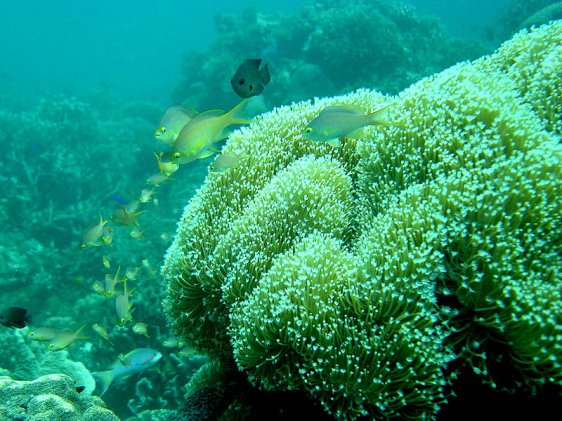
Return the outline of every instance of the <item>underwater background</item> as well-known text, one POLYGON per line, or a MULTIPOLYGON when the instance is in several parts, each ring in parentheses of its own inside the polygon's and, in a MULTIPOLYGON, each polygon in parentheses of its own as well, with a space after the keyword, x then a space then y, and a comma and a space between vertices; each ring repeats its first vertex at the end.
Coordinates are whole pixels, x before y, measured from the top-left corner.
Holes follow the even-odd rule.
MULTIPOLYGON (((557 343, 550 374, 528 380, 517 376, 502 386, 462 373, 483 370, 477 363, 469 369, 448 355, 444 357, 463 382, 438 403, 420 410, 387 412, 382 408, 337 412, 321 397, 300 384, 273 387, 269 397, 245 384, 242 392, 229 382, 205 388, 193 381, 214 358, 220 359, 225 351, 203 340, 199 343, 186 341, 188 334, 178 337, 183 321, 170 320, 177 312, 169 285, 174 269, 161 269, 168 249, 185 239, 173 240, 185 206, 204 184, 215 154, 169 169, 165 166, 170 147, 154 138, 162 116, 169 107, 182 104, 198 110, 230 109, 241 101, 230 82, 243 60, 260 57, 268 64, 271 80, 256 99, 256 114, 276 107, 368 89, 395 96, 420 80, 461 63, 491 54, 520 30, 562 19, 562 3, 544 0, 423 0, 213 1, 44 1, 0 2, 0 186, 0 291, 3 316, 0 337, 0 419, 95 419, 261 419, 260 401, 268 402, 270 418, 310 412, 315 419, 397 417, 452 419, 473 406, 474 400, 496 403, 499 413, 560 403, 562 317, 559 305, 553 310, 554 326, 547 332, 557 343), (113 366, 122 368, 100 399, 100 372, 111 371, 113 366), (73 380, 42 377, 49 374, 65 374, 73 380), (26 309, 25 316, 8 311, 12 308, 26 309), (16 383, 22 392, 7 391, 16 383), (60 396, 37 401, 36 396, 60 396), (63 410, 62 399, 71 407, 63 410)), ((559 260, 549 276, 554 286, 551 302, 561 301, 559 260)), ((545 118, 555 119, 561 103, 552 103, 545 118)), ((560 139, 556 121, 545 129, 560 139)), ((551 92, 560 92, 555 77, 551 92)))

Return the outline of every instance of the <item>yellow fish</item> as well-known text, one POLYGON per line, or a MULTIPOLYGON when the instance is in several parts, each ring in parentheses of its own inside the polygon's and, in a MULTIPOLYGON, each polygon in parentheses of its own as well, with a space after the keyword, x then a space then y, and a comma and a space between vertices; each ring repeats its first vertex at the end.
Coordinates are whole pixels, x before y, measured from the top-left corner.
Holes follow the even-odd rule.
POLYGON ((109 335, 109 334, 105 328, 101 325, 97 323, 96 323, 92 325, 92 329, 100 336, 104 339, 108 341, 112 346, 113 344, 114 343, 110 340, 109 335))
POLYGON ((100 219, 98 223, 90 226, 83 232, 82 237, 81 248, 96 247, 108 243, 108 241, 103 238, 111 234, 109 230, 108 232, 106 225, 108 222, 108 220, 104 220, 100 212, 100 219))
POLYGON ((323 141, 335 146, 339 144, 338 140, 347 137, 355 137, 360 134, 360 130, 367 125, 386 125, 386 115, 387 105, 369 114, 365 114, 363 110, 355 106, 349 105, 344 105, 340 106, 329 106, 322 110, 319 115, 309 122, 304 131, 303 137, 309 140, 316 141, 323 141))
POLYGON ((28 335, 32 340, 37 341, 50 341, 59 333, 58 329, 50 327, 39 327, 28 333, 28 335))
POLYGON ((133 321, 131 309, 132 305, 129 301, 130 294, 134 291, 127 289, 126 277, 123 281, 124 287, 123 293, 116 296, 116 308, 117 322, 119 326, 123 326, 128 322, 133 321))
POLYGON ((226 113, 219 110, 210 110, 200 114, 185 125, 179 134, 177 139, 173 146, 173 150, 172 157, 175 162, 183 164, 209 156, 218 151, 212 148, 213 144, 227 137, 229 133, 226 127, 236 124, 249 124, 250 120, 245 115, 245 109, 249 100, 245 99, 226 113))
POLYGON ((122 279, 119 279, 120 267, 119 265, 114 276, 107 274, 105 276, 105 283, 103 289, 102 294, 106 298, 110 298, 116 294, 115 287, 118 283, 126 282, 125 281, 126 278, 122 279))
POLYGON ((138 197, 139 202, 143 203, 147 203, 151 200, 154 193, 154 188, 152 189, 142 189, 139 198, 138 197))
POLYGON ((171 147, 176 140, 178 135, 184 126, 193 118, 198 114, 195 110, 189 107, 178 105, 167 108, 157 127, 154 131, 154 134, 157 140, 163 142, 171 147))
POLYGON ((72 345, 73 345, 74 341, 80 339, 88 339, 85 337, 79 337, 80 332, 84 329, 86 325, 84 324, 75 332, 69 330, 65 330, 57 333, 54 337, 50 342, 48 346, 49 350, 54 351, 65 349, 72 345))
POLYGON ((168 177, 170 176, 179 169, 179 165, 175 163, 169 162, 163 162, 162 159, 163 154, 157 155, 159 154, 154 153, 155 156, 157 160, 157 163, 160 173, 164 174, 168 177))
POLYGON ((169 177, 164 174, 158 173, 159 174, 154 174, 149 177, 146 181, 146 183, 154 186, 158 186, 164 183, 170 179, 169 177))
POLYGON ((145 233, 146 229, 142 230, 138 227, 136 225, 129 233, 132 238, 136 240, 143 240, 147 238, 144 235, 144 231, 145 233))
POLYGON ((236 154, 232 152, 225 152, 218 156, 210 166, 210 172, 223 172, 228 170, 232 168, 237 168, 240 164, 240 159, 241 159, 240 155, 236 154))
POLYGON ((120 207, 115 209, 112 216, 112 220, 119 225, 126 226, 133 224, 136 226, 140 226, 136 218, 140 215, 146 211, 146 210, 135 212, 131 212, 125 207, 120 207))
POLYGON ((148 326, 148 324, 143 322, 138 322, 134 325, 133 325, 132 329, 134 333, 145 336, 145 337, 150 338, 150 337, 147 332, 148 326))
POLYGON ((169 337, 163 341, 162 344, 164 347, 169 348, 181 347, 185 345, 185 341, 183 339, 175 337, 169 337))

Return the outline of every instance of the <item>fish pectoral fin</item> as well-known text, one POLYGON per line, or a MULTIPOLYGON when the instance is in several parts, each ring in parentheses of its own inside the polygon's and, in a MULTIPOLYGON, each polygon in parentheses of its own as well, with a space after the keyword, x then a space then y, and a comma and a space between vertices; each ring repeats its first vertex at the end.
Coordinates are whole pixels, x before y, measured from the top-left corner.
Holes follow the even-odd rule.
POLYGON ((268 67, 268 66, 267 62, 259 71, 260 79, 263 85, 267 85, 270 81, 270 75, 268 67))
POLYGON ((211 148, 206 148, 208 149, 205 149, 198 154, 195 159, 202 159, 211 156, 217 152, 215 150, 211 148))
POLYGON ((353 131, 345 136, 345 138, 352 139, 359 139, 364 137, 365 136, 363 128, 362 127, 358 129, 353 131))
POLYGON ((341 143, 340 139, 336 139, 331 139, 326 141, 326 143, 333 147, 338 147, 342 144, 341 143))
MULTIPOLYGON (((216 143, 230 136, 234 131, 235 130, 229 127, 225 127, 214 137, 211 143, 216 143)), ((236 124, 238 123, 234 123, 232 124, 236 124)))

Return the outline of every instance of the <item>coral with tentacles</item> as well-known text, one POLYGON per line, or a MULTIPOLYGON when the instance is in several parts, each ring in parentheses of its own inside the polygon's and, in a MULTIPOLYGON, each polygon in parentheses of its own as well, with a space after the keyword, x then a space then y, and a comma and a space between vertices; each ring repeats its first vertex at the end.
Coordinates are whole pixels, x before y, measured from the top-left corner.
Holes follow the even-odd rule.
POLYGON ((562 55, 562 23, 557 23, 519 34, 492 55, 470 63, 462 63, 417 83, 393 99, 365 89, 343 96, 277 108, 230 136, 225 149, 241 156, 241 166, 219 174, 212 174, 187 206, 162 270, 168 290, 165 308, 177 332, 201 350, 244 371, 255 385, 267 390, 302 390, 339 418, 433 416, 446 401, 451 375, 447 365, 454 359, 469 365, 488 384, 538 390, 545 384, 562 387, 561 243, 562 235, 560 116, 562 74, 551 65, 562 55), (360 139, 346 139, 340 148, 304 140, 301 134, 308 122, 328 105, 352 104, 371 112, 390 102, 388 127, 366 127, 360 139), (513 385, 498 375, 494 368, 501 363, 516 380, 513 385), (548 74, 547 82, 534 81, 533 75, 548 74), (533 60, 525 59, 525 51, 532 53, 533 60))

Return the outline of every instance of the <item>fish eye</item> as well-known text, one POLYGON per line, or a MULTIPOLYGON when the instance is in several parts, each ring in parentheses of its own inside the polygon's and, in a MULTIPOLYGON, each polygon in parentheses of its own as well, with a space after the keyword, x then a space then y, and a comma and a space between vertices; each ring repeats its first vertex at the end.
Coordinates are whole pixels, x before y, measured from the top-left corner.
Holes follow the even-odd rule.
POLYGON ((253 85, 250 85, 249 88, 251 92, 253 89, 253 85))
POLYGON ((160 130, 162 133, 166 132, 166 127, 162 126, 161 128, 160 126, 160 130))
POLYGON ((239 85, 244 85, 245 82, 244 79, 240 79, 239 81, 239 85))
POLYGON ((310 133, 312 132, 312 128, 308 127, 305 129, 305 133, 310 133))

